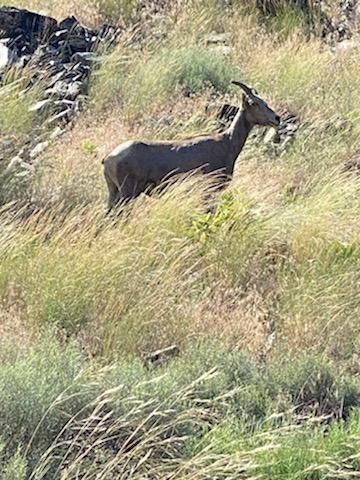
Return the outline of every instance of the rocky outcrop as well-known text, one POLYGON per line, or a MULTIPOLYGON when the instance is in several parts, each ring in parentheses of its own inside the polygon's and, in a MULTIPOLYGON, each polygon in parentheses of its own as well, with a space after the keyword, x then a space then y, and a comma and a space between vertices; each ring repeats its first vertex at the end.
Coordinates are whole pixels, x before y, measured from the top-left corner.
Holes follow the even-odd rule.
POLYGON ((50 139, 60 135, 63 128, 70 123, 81 109, 86 97, 88 86, 88 82, 92 67, 97 59, 97 52, 101 44, 110 44, 114 42, 119 34, 119 30, 106 24, 97 29, 92 29, 82 25, 73 15, 59 22, 52 18, 32 12, 11 7, 0 7, 0 79, 7 69, 15 64, 18 68, 31 67, 34 73, 30 78, 27 86, 27 90, 40 81, 43 87, 43 96, 40 101, 31 106, 29 110, 42 114, 46 112, 44 124, 44 130, 54 129, 48 140, 44 139, 41 134, 33 139, 9 162, 8 169, 16 165, 21 165, 29 170, 28 163, 32 164, 49 143, 50 139))
POLYGON ((326 43, 333 45, 339 42, 352 38, 355 26, 356 17, 358 13, 359 7, 357 0, 341 0, 333 11, 331 15, 322 10, 321 15, 321 36, 326 43))
POLYGON ((327 43, 333 45, 338 42, 351 38, 353 34, 355 25, 355 19, 358 9, 358 0, 339 0, 335 1, 325 0, 288 0, 284 2, 280 2, 277 0, 256 0, 257 7, 265 17, 274 16, 281 12, 285 5, 294 8, 298 8, 303 14, 306 21, 306 29, 309 34, 320 34, 321 38, 327 43))
MULTIPOLYGON (((279 9, 282 8, 282 4, 277 0, 256 0, 256 4, 259 10, 266 15, 276 15, 279 9)), ((310 0, 288 0, 288 5, 293 7, 297 7, 304 11, 309 11, 313 6, 313 2, 310 0)))
POLYGON ((2 42, 6 42, 8 48, 13 52, 14 56, 19 58, 33 53, 41 42, 47 39, 57 28, 57 22, 55 19, 25 10, 20 10, 15 7, 3 7, 0 7, 0 29, 2 42))

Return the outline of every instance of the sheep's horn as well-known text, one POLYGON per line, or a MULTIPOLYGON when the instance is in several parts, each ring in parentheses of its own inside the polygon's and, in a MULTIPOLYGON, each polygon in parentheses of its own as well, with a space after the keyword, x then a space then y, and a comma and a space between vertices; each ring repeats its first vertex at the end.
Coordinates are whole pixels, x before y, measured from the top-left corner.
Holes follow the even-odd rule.
POLYGON ((240 82, 236 81, 232 81, 231 83, 236 85, 243 89, 246 94, 248 95, 252 95, 253 93, 252 89, 246 85, 240 82))

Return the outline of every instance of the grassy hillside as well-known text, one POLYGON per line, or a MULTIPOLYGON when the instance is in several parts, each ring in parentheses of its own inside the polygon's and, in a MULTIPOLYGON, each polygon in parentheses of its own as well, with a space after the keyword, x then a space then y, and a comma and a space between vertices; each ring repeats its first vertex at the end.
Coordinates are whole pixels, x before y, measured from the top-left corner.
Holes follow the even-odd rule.
POLYGON ((29 72, 12 71, 4 77, 0 89, 1 152, 0 167, 0 480, 49 479, 265 479, 334 480, 360 477, 360 184, 356 170, 344 170, 346 165, 359 165, 360 101, 359 49, 335 51, 315 36, 308 37, 308 15, 279 1, 277 15, 265 19, 252 1, 186 0, 139 10, 139 1, 92 0, 53 2, 26 0, 11 3, 60 17, 75 14, 88 25, 108 20, 121 24, 124 30, 117 46, 104 52, 92 76, 87 107, 72 128, 49 146, 31 173, 5 171, 9 156, 6 145, 21 147, 42 125, 44 118, 27 110, 41 95, 41 85, 36 85, 24 99, 21 93, 29 72), (204 109, 210 100, 240 104, 240 91, 229 83, 234 77, 253 85, 276 111, 298 115, 301 125, 294 139, 283 146, 264 142, 262 135, 252 135, 238 159, 232 185, 218 196, 216 210, 206 213, 205 200, 213 188, 213 179, 192 176, 167 188, 164 194, 137 198, 118 219, 104 218, 107 193, 100 160, 123 140, 139 137, 172 139, 215 130, 215 116, 204 109), (140 358, 152 351, 175 343, 180 348, 180 356, 161 368, 145 368, 140 358), (229 50, 205 44, 206 35, 227 32, 229 50))

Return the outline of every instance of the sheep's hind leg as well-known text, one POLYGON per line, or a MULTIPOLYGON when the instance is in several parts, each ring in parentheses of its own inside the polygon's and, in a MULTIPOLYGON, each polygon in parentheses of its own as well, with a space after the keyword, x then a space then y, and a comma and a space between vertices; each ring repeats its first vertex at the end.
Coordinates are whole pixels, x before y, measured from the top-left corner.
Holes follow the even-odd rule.
POLYGON ((105 173, 105 177, 109 193, 108 197, 107 208, 107 214, 109 214, 118 201, 119 193, 119 191, 117 185, 112 181, 110 177, 108 177, 105 173))
POLYGON ((128 202, 129 200, 134 199, 140 195, 145 189, 145 185, 141 182, 137 181, 138 180, 131 176, 127 176, 121 183, 118 188, 119 192, 118 199, 118 203, 124 204, 128 202))

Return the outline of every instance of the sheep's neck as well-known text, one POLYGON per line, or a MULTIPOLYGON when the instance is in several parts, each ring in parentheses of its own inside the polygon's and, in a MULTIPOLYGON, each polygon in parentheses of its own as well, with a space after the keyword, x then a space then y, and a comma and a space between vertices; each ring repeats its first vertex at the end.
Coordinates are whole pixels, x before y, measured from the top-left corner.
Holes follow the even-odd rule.
POLYGON ((246 114, 244 110, 239 110, 234 119, 228 131, 229 138, 231 144, 232 154, 229 159, 228 171, 232 175, 234 167, 235 162, 238 156, 242 150, 251 130, 252 130, 253 126, 251 122, 246 118, 246 114))

